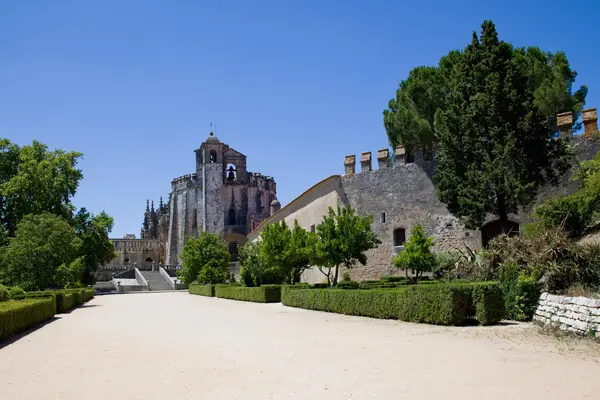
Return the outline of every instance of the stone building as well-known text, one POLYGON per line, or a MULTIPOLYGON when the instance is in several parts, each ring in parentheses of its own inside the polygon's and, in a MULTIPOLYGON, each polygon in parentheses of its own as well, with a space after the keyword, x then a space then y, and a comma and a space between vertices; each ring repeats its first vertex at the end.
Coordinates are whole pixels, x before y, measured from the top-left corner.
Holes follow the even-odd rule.
POLYGON ((165 204, 161 198, 157 210, 154 206, 154 202, 147 201, 139 240, 133 235, 126 235, 121 239, 111 239, 115 246, 116 256, 103 270, 107 272, 112 272, 132 266, 147 269, 158 264, 175 265, 180 263, 180 258, 186 236, 193 237, 204 231, 216 234, 224 238, 229 244, 232 261, 236 261, 238 248, 247 241, 246 235, 270 215, 269 205, 276 200, 276 184, 272 177, 247 171, 246 164, 246 156, 222 142, 211 132, 209 136, 195 152, 195 172, 175 179, 171 182, 171 191, 169 201, 165 204))
MULTIPOLYGON (((416 224, 422 225, 427 233, 435 238, 435 250, 462 248, 465 244, 472 248, 480 248, 501 232, 499 221, 491 217, 477 230, 467 230, 456 217, 451 215, 445 206, 437 197, 432 179, 436 166, 434 154, 419 149, 407 155, 403 147, 398 147, 391 156, 387 148, 377 152, 377 170, 372 169, 372 156, 369 151, 360 155, 360 172, 356 173, 356 155, 347 156, 344 161, 345 175, 333 175, 316 184, 261 223, 258 228, 248 235, 249 240, 258 240, 264 225, 285 220, 289 226, 296 219, 304 229, 314 231, 330 207, 349 205, 361 215, 372 215, 374 220, 372 228, 382 242, 380 246, 367 253, 367 265, 352 269, 348 272, 353 280, 377 279, 381 276, 399 273, 392 265, 392 257, 403 249, 403 244, 416 224)), ((595 108, 583 111, 584 135, 573 137, 571 129, 573 124, 572 115, 559 115, 559 127, 561 135, 569 138, 578 160, 590 159, 600 148, 595 108)), ((570 181, 571 171, 563 176, 560 186, 540 188, 538 202, 554 195, 572 193, 578 186, 570 181)), ((526 221, 531 209, 510 216, 513 232, 518 234, 521 224, 526 221)), ((302 281, 321 282, 325 277, 314 267, 303 274, 302 281)))

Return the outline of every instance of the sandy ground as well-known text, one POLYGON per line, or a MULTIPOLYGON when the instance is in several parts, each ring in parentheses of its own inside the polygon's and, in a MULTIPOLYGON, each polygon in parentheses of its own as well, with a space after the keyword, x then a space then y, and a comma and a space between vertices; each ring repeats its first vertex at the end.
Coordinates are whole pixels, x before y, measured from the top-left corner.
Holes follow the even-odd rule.
POLYGON ((289 308, 278 304, 264 305, 173 293, 158 293, 100 296, 83 306, 0 348, 0 399, 87 399, 453 399, 597 399, 600 392, 600 345, 587 341, 539 335, 537 328, 527 324, 492 327, 449 328, 346 316, 289 308))

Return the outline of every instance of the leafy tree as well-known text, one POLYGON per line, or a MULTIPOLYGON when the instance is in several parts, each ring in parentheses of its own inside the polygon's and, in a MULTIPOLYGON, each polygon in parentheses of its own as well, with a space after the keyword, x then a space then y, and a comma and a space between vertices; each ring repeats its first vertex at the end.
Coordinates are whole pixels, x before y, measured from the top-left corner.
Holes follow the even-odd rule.
MULTIPOLYGON (((9 285, 17 285, 26 290, 44 289, 53 286, 64 286, 67 267, 62 266, 70 265, 76 259, 79 249, 80 241, 77 237, 74 229, 63 218, 47 212, 40 214, 26 215, 17 226, 15 237, 11 239, 4 253, 1 275, 3 281, 9 285)), ((77 279, 72 274, 68 274, 73 279, 77 279)))
POLYGON ((88 284, 93 283, 93 276, 98 267, 107 263, 115 256, 114 247, 108 236, 112 229, 114 221, 113 218, 104 212, 94 215, 88 212, 85 208, 81 208, 72 220, 75 227, 77 235, 81 241, 79 254, 82 258, 81 263, 83 268, 82 273, 83 279, 83 283, 88 284))
MULTIPOLYGON (((575 237, 583 235, 586 231, 597 219, 600 212, 600 152, 594 156, 593 160, 584 161, 575 172, 573 179, 581 183, 581 188, 576 192, 569 195, 552 198, 548 200, 544 203, 536 207, 534 214, 538 221, 534 223, 546 228, 557 227, 563 228, 570 236, 575 237)), ((529 226, 529 229, 536 229, 536 227, 529 226)))
POLYGON ((303 272, 311 267, 312 256, 314 252, 314 248, 316 241, 316 237, 313 233, 309 232, 301 227, 300 226, 297 220, 294 220, 294 225, 291 231, 291 235, 290 244, 288 252, 288 269, 286 270, 287 282, 291 284, 300 282, 300 279, 303 272))
POLYGON ((225 263, 216 259, 211 259, 201 268, 198 274, 198 282, 204 284, 211 284, 224 283, 228 280, 229 276, 229 272, 228 263, 225 263))
POLYGON ((407 277, 409 270, 417 280, 425 272, 432 271, 436 265, 436 256, 431 252, 431 248, 434 244, 434 239, 427 235, 421 225, 415 225, 412 230, 411 235, 408 240, 404 245, 404 250, 394 257, 393 262, 397 268, 404 269, 407 277))
POLYGON ((263 282, 263 278, 265 274, 265 266, 261 252, 262 242, 248 242, 240 248, 239 257, 240 267, 240 278, 244 285, 249 287, 256 286, 260 286, 263 282))
POLYGON ((354 210, 349 207, 337 208, 337 212, 330 207, 327 214, 316 228, 316 241, 313 262, 326 277, 329 285, 337 285, 340 265, 350 269, 358 263, 365 265, 367 260, 365 252, 378 246, 381 242, 371 228, 372 216, 363 217, 356 215, 354 210))
POLYGON ((530 83, 527 58, 514 51, 511 45, 499 40, 495 27, 491 21, 484 21, 480 39, 474 32, 471 44, 465 50, 463 56, 456 66, 447 110, 436 111, 435 124, 440 146, 436 178, 439 198, 454 215, 462 218, 470 228, 479 227, 488 213, 498 215, 503 231, 508 232, 508 216, 532 201, 539 186, 546 182, 557 183, 557 177, 567 168, 566 149, 562 140, 552 140, 553 133, 548 129, 545 117, 536 104, 534 91, 530 83))
MULTIPOLYGON (((417 144, 429 146, 433 142, 437 142, 439 136, 434 121, 437 110, 446 111, 450 106, 450 94, 455 82, 455 74, 459 72, 456 66, 464 62, 469 56, 466 49, 462 51, 453 50, 447 55, 441 58, 437 67, 420 66, 411 70, 407 79, 401 82, 396 92, 396 97, 389 102, 388 109, 384 110, 384 124, 390 143, 393 147, 403 144, 409 150, 417 144)), ((510 46, 514 55, 522 59, 525 64, 523 73, 527 75, 527 84, 533 92, 534 103, 546 120, 548 129, 553 133, 557 131, 556 120, 556 113, 571 111, 576 122, 579 117, 585 102, 588 87, 582 86, 574 92, 573 87, 577 74, 571 68, 565 53, 561 52, 552 53, 543 51, 537 47, 520 48, 514 49, 510 46)), ((573 129, 578 129, 577 124, 573 129)))
MULTIPOLYGON (((230 260, 230 255, 228 249, 227 242, 216 235, 207 232, 203 232, 196 238, 187 237, 182 252, 182 267, 178 273, 180 278, 184 283, 189 284, 200 278, 199 274, 203 268, 211 269, 223 269, 228 268, 230 260)), ((217 282, 202 282, 205 283, 221 283, 219 272, 209 271, 205 271, 202 276, 202 280, 215 278, 217 282)))
POLYGON ((14 236, 17 224, 25 215, 49 212, 60 216, 69 221, 72 217, 74 209, 71 202, 82 176, 81 170, 75 167, 82 153, 59 150, 49 151, 47 146, 34 140, 31 145, 20 147, 12 143, 7 139, 0 139, 0 221, 10 237, 14 236))

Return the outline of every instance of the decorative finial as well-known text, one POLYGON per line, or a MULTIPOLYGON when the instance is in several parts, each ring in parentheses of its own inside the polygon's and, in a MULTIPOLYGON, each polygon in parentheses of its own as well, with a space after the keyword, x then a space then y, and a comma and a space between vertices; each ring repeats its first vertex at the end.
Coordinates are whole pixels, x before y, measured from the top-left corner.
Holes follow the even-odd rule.
POLYGON ((154 212, 154 203, 152 199, 151 204, 151 211, 154 212))
POLYGON ((146 211, 149 211, 149 201, 147 198, 146 211))

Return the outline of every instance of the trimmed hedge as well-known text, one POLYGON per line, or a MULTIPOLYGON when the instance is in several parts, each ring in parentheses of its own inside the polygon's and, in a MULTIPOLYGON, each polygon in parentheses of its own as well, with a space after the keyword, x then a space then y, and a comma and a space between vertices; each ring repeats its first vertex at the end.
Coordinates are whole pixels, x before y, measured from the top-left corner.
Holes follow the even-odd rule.
POLYGON ((55 297, 51 296, 46 297, 4 302, 0 304, 0 340, 6 339, 12 335, 27 329, 45 321, 53 317, 56 311, 55 297))
POLYGON ((355 281, 342 281, 337 283, 336 288, 343 289, 358 289, 359 287, 359 283, 355 281))
POLYGON ((56 313, 65 313, 81 305, 85 302, 91 300, 94 296, 94 288, 79 288, 77 289, 49 290, 32 292, 28 292, 25 294, 25 298, 54 297, 56 305, 56 313))
MULTIPOLYGON (((215 297, 245 301, 268 303, 276 303, 281 301, 281 285, 263 285, 259 287, 248 287, 228 285, 216 285, 215 290, 215 297)), ((312 289, 303 289, 307 291, 312 289)))
POLYGON ((215 285, 213 285, 207 284, 209 285, 193 283, 188 286, 188 291, 190 294, 199 295, 210 297, 214 297, 215 295, 215 285))
POLYGON ((518 321, 531 321, 536 310, 541 292, 541 285, 534 278, 520 277, 516 278, 518 279, 505 282, 501 285, 504 291, 506 315, 507 319, 518 321))
POLYGON ((287 306, 352 315, 426 323, 445 325, 463 325, 475 317, 480 318, 479 323, 487 325, 498 322, 504 312, 504 308, 501 287, 497 283, 463 284, 413 285, 394 289, 349 290, 337 289, 306 289, 283 287, 282 303, 287 306))
POLYGON ((14 300, 20 300, 25 298, 25 291, 21 288, 17 286, 10 288, 9 293, 11 299, 14 300))

